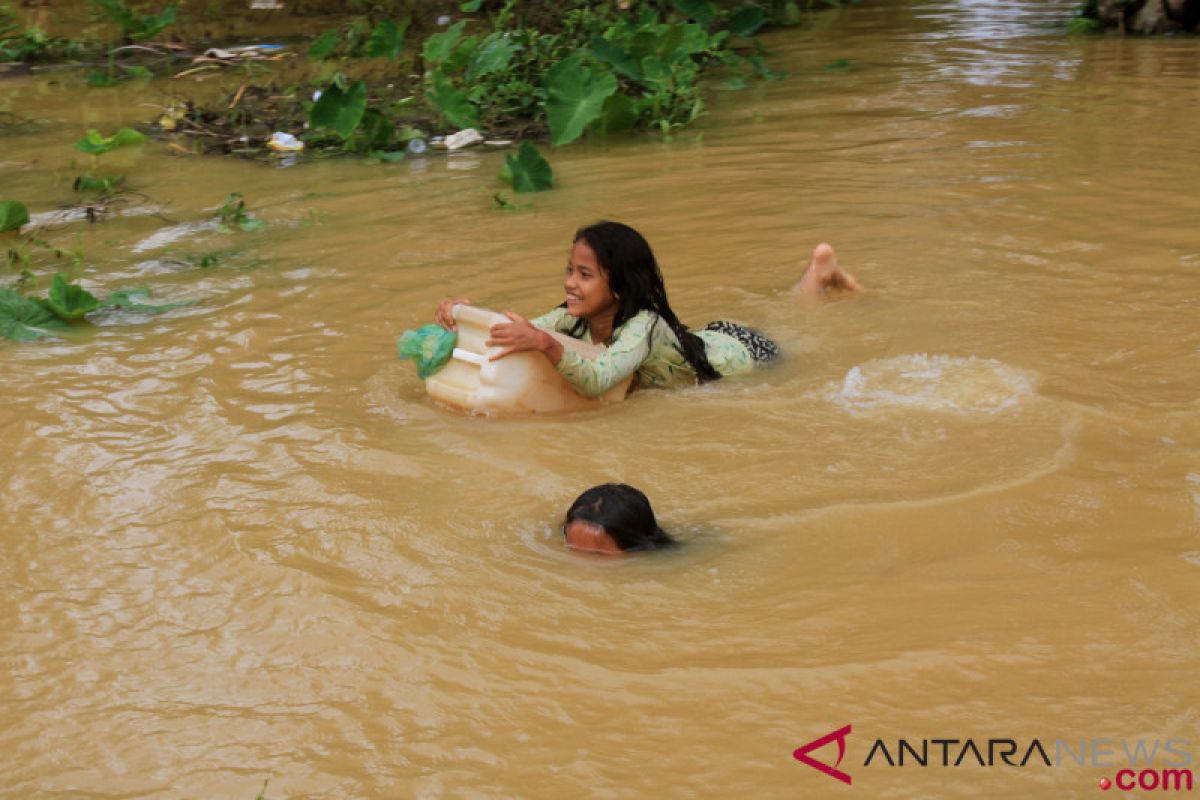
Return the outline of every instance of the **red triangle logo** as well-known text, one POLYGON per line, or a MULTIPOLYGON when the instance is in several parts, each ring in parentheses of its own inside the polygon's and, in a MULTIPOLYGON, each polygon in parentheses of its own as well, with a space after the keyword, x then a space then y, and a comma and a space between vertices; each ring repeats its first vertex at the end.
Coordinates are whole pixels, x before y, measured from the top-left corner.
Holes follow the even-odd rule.
POLYGON ((848 725, 812 741, 796 749, 793 753, 793 757, 800 762, 849 785, 853 783, 851 776, 837 768, 844 758, 846 749, 846 738, 851 732, 852 726, 848 725), (811 751, 819 749, 833 741, 838 743, 838 757, 836 763, 832 766, 817 760, 808 755, 811 751))

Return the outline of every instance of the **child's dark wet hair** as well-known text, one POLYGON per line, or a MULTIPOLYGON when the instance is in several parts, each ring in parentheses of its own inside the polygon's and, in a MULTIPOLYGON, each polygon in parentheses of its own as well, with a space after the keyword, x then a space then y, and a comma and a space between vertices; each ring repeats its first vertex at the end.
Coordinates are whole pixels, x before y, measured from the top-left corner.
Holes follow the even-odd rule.
POLYGON ((563 528, 576 521, 588 522, 603 528, 622 551, 634 551, 658 549, 676 544, 675 540, 659 527, 649 501, 642 492, 626 484, 607 483, 590 488, 577 498, 567 512, 563 528))
MULTIPOLYGON (((717 380, 722 377, 708 360, 703 341, 689 330, 677 317, 669 305, 663 277, 650 245, 642 235, 630 226, 618 222, 600 221, 577 230, 574 241, 585 241, 607 274, 610 290, 617 299, 618 307, 613 323, 614 331, 642 310, 653 311, 670 326, 680 343, 682 355, 692 366, 700 383, 717 380)), ((582 334, 580 330, 571 332, 574 337, 582 334)))

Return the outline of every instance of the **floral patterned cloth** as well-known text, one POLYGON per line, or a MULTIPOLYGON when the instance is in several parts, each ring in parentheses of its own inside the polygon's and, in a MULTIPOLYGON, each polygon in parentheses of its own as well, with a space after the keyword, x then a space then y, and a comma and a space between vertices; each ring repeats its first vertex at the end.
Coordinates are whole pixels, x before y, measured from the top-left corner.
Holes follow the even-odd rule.
MULTIPOLYGON (((668 325, 654 312, 643 310, 614 331, 612 340, 603 354, 590 359, 565 349, 556 369, 579 391, 588 396, 598 396, 635 372, 638 385, 644 387, 665 387, 684 382, 694 382, 695 371, 682 355, 678 339, 668 325)), ((704 342, 707 356, 714 369, 724 376, 747 372, 753 369, 755 360, 749 349, 734 337, 715 330, 693 331, 704 342)), ((560 307, 530 321, 536 326, 545 330, 569 334, 579 320, 560 307)), ((585 330, 582 339, 591 343, 590 333, 585 330)))

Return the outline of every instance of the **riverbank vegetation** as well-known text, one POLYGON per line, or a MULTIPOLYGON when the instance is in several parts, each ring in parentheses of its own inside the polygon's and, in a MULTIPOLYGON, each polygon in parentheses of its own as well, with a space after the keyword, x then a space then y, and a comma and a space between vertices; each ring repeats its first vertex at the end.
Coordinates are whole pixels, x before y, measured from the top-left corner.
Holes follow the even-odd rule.
MULTIPOLYGON (((780 79, 758 34, 772 27, 804 24, 813 13, 858 0, 615 0, 608 2, 521 0, 351 0, 345 3, 296 0, 285 9, 273 0, 134 2, 127 0, 88 0, 83 18, 77 5, 44 1, 23 4, 21 12, 0 4, 0 74, 27 73, 53 61, 79 69, 57 72, 55 80, 76 81, 87 91, 104 92, 117 84, 141 80, 154 87, 158 111, 138 124, 109 133, 89 129, 73 146, 91 162, 73 165, 75 199, 60 213, 95 223, 135 192, 126 185, 127 176, 104 167, 105 154, 119 147, 163 145, 182 156, 224 155, 290 164, 303 159, 352 156, 388 163, 465 146, 508 148, 499 178, 517 193, 546 191, 556 184, 548 153, 583 138, 642 133, 667 138, 704 114, 708 94, 780 79)), ((0 197, 0 226, 5 264, 15 279, 0 300, 0 337, 27 340, 52 335, 91 314, 114 310, 152 314, 175 306, 154 306, 136 293, 100 301, 71 280, 85 271, 82 252, 53 242, 51 214, 30 214, 19 198, 0 197), (50 297, 25 297, 53 273, 50 297)), ((248 212, 240 192, 230 192, 212 225, 239 236, 261 231, 264 222, 248 212)), ((209 267, 229 258, 224 252, 186 256, 190 267, 209 267)), ((0 125, 14 132, 36 123, 6 110, 0 125)), ((506 211, 529 207, 495 191, 493 207, 506 211)))
MULTIPOLYGON (((107 41, 71 40, 46 34, 36 25, 22 26, 10 8, 0 20, 0 52, 4 60, 33 63, 43 59, 105 54, 88 75, 88 82, 99 89, 132 78, 168 73, 181 81, 176 100, 159 117, 157 131, 191 152, 265 156, 276 131, 297 136, 307 152, 391 153, 395 160, 411 140, 475 127, 494 138, 547 140, 559 147, 587 134, 649 129, 665 136, 704 113, 704 79, 717 73, 721 89, 737 90, 754 80, 775 80, 757 33, 768 26, 801 23, 810 12, 850 0, 732 0, 620 0, 613 2, 514 0, 469 0, 460 3, 372 2, 294 2, 290 18, 271 10, 260 20, 254 45, 206 40, 204 20, 187 22, 189 11, 173 2, 158 8, 120 0, 89 0, 90 18, 107 41), (224 93, 189 92, 189 83, 216 78, 226 81, 224 93), (332 5, 355 13, 326 17, 332 5)), ((204 19, 218 6, 245 7, 245 3, 208 3, 204 19)))

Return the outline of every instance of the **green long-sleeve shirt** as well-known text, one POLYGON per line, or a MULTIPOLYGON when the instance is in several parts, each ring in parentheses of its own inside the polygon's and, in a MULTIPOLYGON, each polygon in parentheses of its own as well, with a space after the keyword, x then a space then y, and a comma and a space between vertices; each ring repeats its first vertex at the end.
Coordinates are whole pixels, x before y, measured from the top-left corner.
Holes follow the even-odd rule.
MULTIPOLYGON (((588 358, 564 348, 563 356, 555 367, 577 390, 588 396, 597 396, 635 372, 639 386, 666 387, 687 380, 694 380, 695 371, 682 355, 678 339, 668 324, 652 311, 643 310, 614 331, 611 342, 603 353, 594 358, 588 358)), ((702 330, 693 332, 703 340, 709 361, 715 370, 724 376, 752 370, 754 362, 748 349, 733 337, 716 331, 702 330)), ((545 330, 569 333, 579 320, 559 307, 531 321, 536 326, 545 330)), ((591 343, 590 333, 585 329, 582 339, 591 343)))

